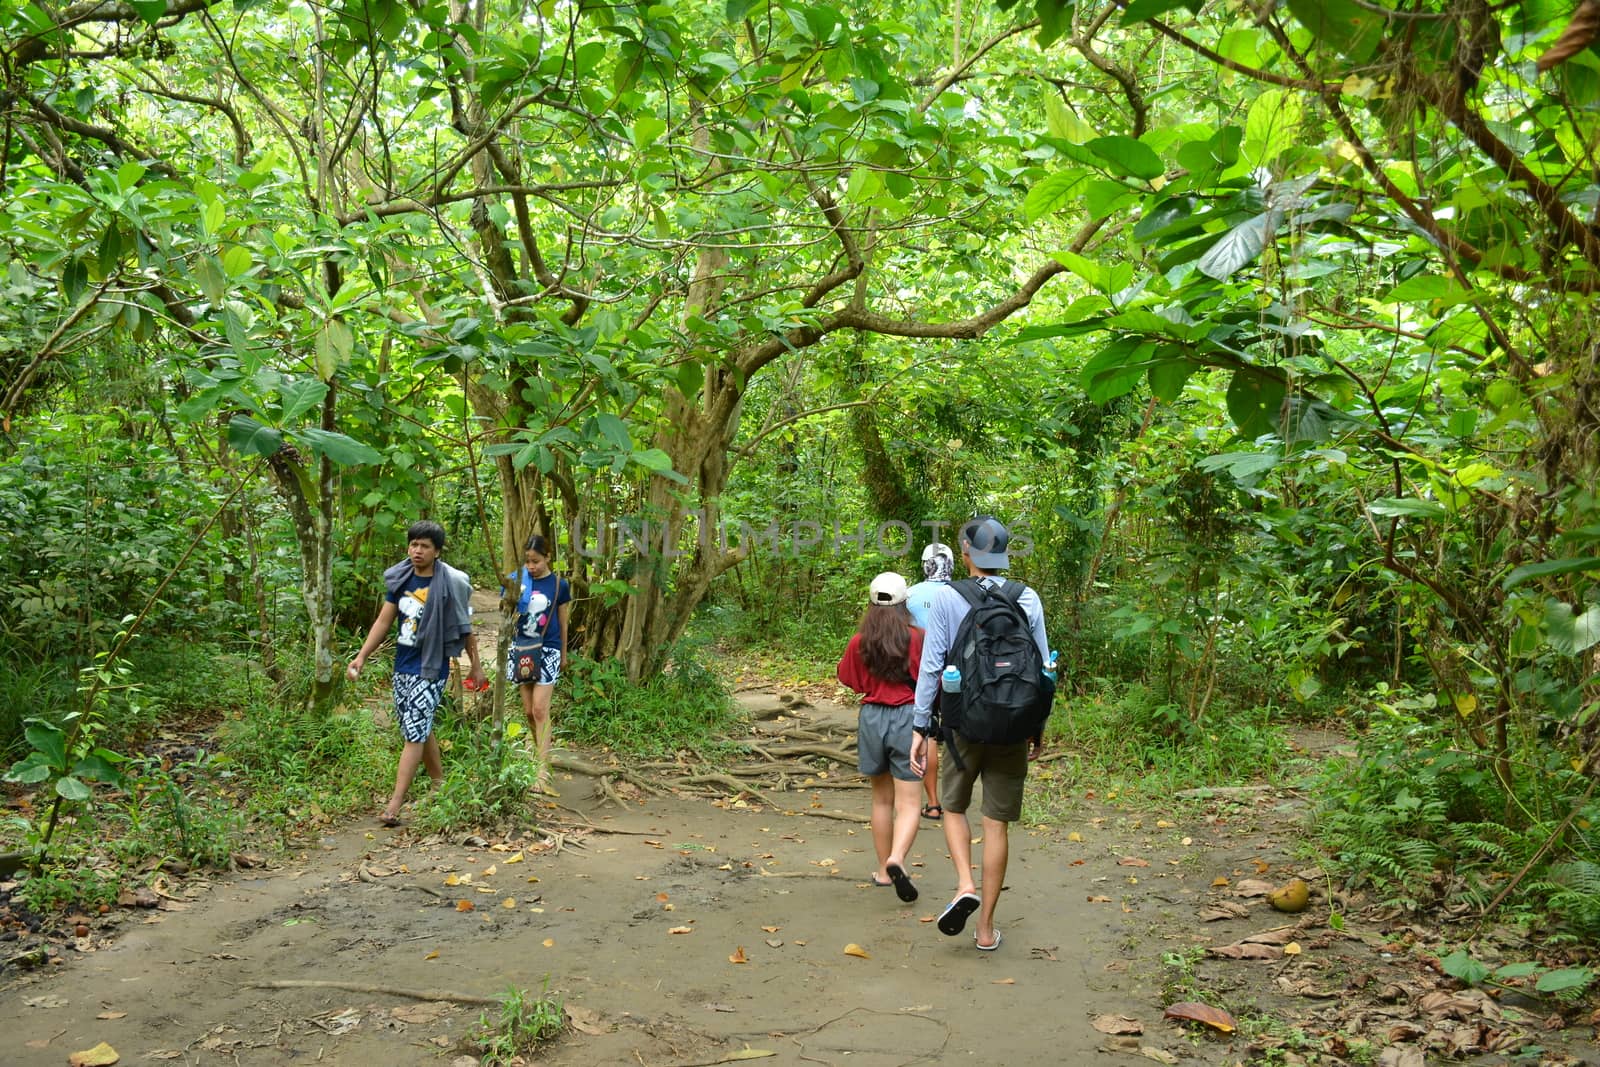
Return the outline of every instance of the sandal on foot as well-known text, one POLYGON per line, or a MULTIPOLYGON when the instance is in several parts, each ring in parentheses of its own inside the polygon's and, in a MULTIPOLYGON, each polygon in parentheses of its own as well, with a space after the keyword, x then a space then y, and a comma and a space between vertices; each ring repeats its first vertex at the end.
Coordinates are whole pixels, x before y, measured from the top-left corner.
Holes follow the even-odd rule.
POLYGON ((975 946, 979 951, 990 952, 997 950, 1001 945, 1003 938, 1000 930, 997 927, 994 932, 994 940, 991 944, 985 945, 978 940, 976 931, 974 937, 974 942, 975 946))
POLYGON ((927 803, 921 809, 921 817, 934 821, 940 821, 942 818, 942 806, 934 803, 927 803))
POLYGON ((915 901, 918 896, 918 891, 907 873, 901 865, 893 863, 888 863, 885 868, 896 890, 897 895, 902 902, 909 903, 915 901))
POLYGON ((981 903, 980 897, 972 893, 963 893, 951 901, 939 918, 937 924, 939 930, 947 936, 955 936, 962 931, 968 918, 977 911, 981 903))
POLYGON ((388 828, 398 827, 401 823, 400 817, 395 815, 390 815, 386 812, 381 814, 377 817, 380 824, 388 828))

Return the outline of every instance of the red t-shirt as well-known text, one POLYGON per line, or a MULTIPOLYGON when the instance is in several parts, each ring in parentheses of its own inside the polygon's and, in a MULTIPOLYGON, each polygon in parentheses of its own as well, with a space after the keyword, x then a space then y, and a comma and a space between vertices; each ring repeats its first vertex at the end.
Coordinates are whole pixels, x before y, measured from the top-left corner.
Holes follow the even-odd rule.
POLYGON ((860 633, 852 636, 836 672, 839 681, 849 688, 861 694, 864 701, 895 707, 915 703, 915 679, 920 666, 922 651, 923 629, 911 626, 910 633, 908 668, 910 682, 900 681, 890 682, 869 673, 860 652, 860 633))

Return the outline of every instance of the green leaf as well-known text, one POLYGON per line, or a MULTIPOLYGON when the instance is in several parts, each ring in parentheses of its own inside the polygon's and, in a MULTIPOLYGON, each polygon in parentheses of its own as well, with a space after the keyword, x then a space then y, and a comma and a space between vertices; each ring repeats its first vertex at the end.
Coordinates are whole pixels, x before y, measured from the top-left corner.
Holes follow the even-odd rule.
POLYGON ((632 461, 658 475, 666 477, 682 484, 687 484, 687 479, 673 469, 671 460, 666 452, 657 447, 645 450, 633 452, 631 457, 632 461))
POLYGON ((234 415, 229 421, 227 435, 229 446, 242 454, 249 455, 270 456, 276 454, 283 446, 283 437, 281 431, 265 426, 247 415, 234 415))
POLYGON ((1236 227, 1227 233, 1200 258, 1198 267, 1201 272, 1217 280, 1224 280, 1257 258, 1265 247, 1271 235, 1276 229, 1278 212, 1269 210, 1236 227))
POLYGON ((1187 359, 1175 359, 1156 364, 1150 367, 1148 374, 1152 394, 1168 404, 1175 403, 1181 394, 1187 381, 1199 368, 1197 364, 1187 359))
POLYGON ((1594 974, 1590 969, 1583 967, 1576 967, 1553 970, 1541 976, 1535 984, 1536 990, 1543 993, 1556 993, 1568 990, 1586 988, 1593 980, 1594 974))
POLYGON ((1542 971, 1541 965, 1530 960, 1502 965, 1494 970, 1493 974, 1496 979, 1509 979, 1526 977, 1542 971))
POLYGON ((327 394, 329 387, 325 382, 308 378, 301 378, 288 381, 281 389, 283 406, 282 422, 291 423, 300 416, 320 405, 327 394))
POLYGON ((1351 0, 1288 0, 1288 7, 1300 23, 1309 31, 1311 40, 1332 47, 1359 64, 1364 64, 1372 58, 1378 44, 1382 40, 1387 23, 1383 14, 1359 6, 1351 0))
POLYGON ((66 764, 65 733, 59 728, 52 724, 34 720, 24 729, 24 737, 37 753, 45 759, 53 769, 64 770, 66 764))
POLYGON ((222 261, 223 270, 231 277, 236 278, 245 275, 251 268, 253 264, 253 258, 249 249, 245 246, 236 244, 231 247, 223 254, 222 261))
POLYGON ((214 306, 220 306, 227 294, 227 278, 213 256, 208 253, 202 253, 196 261, 195 267, 198 281, 202 292, 208 301, 214 306))
POLYGON ((632 441, 625 423, 615 415, 610 413, 600 413, 596 419, 598 431, 619 451, 632 452, 632 441))
POLYGON ((1279 89, 1269 89, 1260 93, 1250 106, 1245 125, 1245 138, 1247 143, 1254 143, 1261 146, 1260 162, 1266 163, 1275 159, 1286 149, 1296 145, 1297 134, 1303 115, 1303 109, 1299 96, 1279 89))
POLYGON ((635 120, 633 130, 633 143, 636 150, 643 151, 660 138, 667 128, 667 122, 654 114, 642 114, 635 120))
POLYGON ((78 777, 108 783, 117 783, 121 777, 119 770, 109 761, 97 754, 90 754, 79 761, 72 769, 72 774, 78 777))
POLYGON ((1050 174, 1031 187, 1023 203, 1024 218, 1031 223, 1064 207, 1071 199, 1074 193, 1089 177, 1083 172, 1074 170, 1050 174))
POLYGON ((146 23, 153 26, 165 14, 167 7, 167 0, 128 0, 128 6, 146 23))
POLYGON ((1502 586, 1504 590, 1509 590, 1532 578, 1583 571, 1600 570, 1600 557, 1589 556, 1578 558, 1568 558, 1523 565, 1516 568, 1504 579, 1502 586))
POLYGON ((1227 392, 1226 403, 1230 415, 1242 435, 1252 438, 1276 432, 1285 392, 1283 381, 1254 368, 1241 368, 1234 373, 1227 392))
POLYGON ((690 360, 679 365, 677 369, 677 386, 680 392, 687 398, 695 396, 703 385, 705 373, 704 368, 698 361, 690 360))
POLYGON ((1463 949, 1459 949, 1440 960, 1440 967, 1447 974, 1469 985, 1475 986, 1481 983, 1491 972, 1490 968, 1474 959, 1463 949))
POLYGON ((1382 517, 1414 517, 1432 519, 1442 519, 1448 517, 1448 510, 1438 502, 1411 498, 1378 498, 1369 503, 1368 510, 1371 514, 1382 517))
POLYGON ((1133 0, 1125 8, 1121 21, 1121 25, 1128 26, 1156 18, 1180 7, 1185 8, 1194 14, 1199 12, 1201 4, 1196 0, 1133 0))
POLYGON ((1148 181, 1162 176, 1166 171, 1159 156, 1149 146, 1134 138, 1124 135, 1113 135, 1088 141, 1085 147, 1114 167, 1119 173, 1148 181))
POLYGON ((296 432, 296 436, 304 440, 314 452, 326 456, 336 464, 344 466, 380 465, 383 460, 382 454, 370 446, 353 439, 344 434, 315 428, 305 428, 296 432))
POLYGON ((35 753, 14 764, 3 778, 8 781, 24 784, 35 784, 46 780, 54 773, 54 769, 46 763, 35 753))
POLYGON ((1580 614, 1568 604, 1553 599, 1546 602, 1544 621, 1546 632, 1550 646, 1560 654, 1576 655, 1600 643, 1600 605, 1592 605, 1580 614))
POLYGON ((92 795, 90 789, 82 782, 76 778, 69 776, 64 776, 55 782, 55 792, 66 800, 77 802, 88 800, 92 795))
POLYGON ((1095 137, 1094 128, 1070 109, 1052 87, 1046 87, 1044 101, 1047 129, 1050 135, 1079 145, 1095 137))

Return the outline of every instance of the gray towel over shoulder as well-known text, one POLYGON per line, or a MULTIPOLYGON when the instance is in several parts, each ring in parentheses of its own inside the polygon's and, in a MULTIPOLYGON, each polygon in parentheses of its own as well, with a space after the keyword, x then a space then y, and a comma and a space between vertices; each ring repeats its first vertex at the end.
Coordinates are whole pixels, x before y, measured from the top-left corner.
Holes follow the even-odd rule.
MULTIPOLYGON (((470 581, 465 574, 440 560, 434 563, 434 578, 418 626, 418 648, 422 677, 435 680, 441 676, 448 661, 461 653, 466 639, 472 632, 470 581)), ((414 567, 408 558, 388 568, 383 575, 386 590, 391 594, 397 593, 414 574, 414 567)))

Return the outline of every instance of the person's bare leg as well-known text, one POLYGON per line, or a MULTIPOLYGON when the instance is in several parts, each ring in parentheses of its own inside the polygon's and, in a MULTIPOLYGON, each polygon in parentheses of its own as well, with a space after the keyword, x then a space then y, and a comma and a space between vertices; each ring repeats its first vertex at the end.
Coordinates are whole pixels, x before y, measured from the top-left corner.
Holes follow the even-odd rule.
POLYGON ((926 750, 926 764, 923 782, 929 806, 939 807, 938 786, 938 771, 939 763, 938 744, 930 743, 926 750))
POLYGON ((891 855, 894 809, 893 779, 888 772, 870 776, 871 800, 870 826, 876 859, 876 866, 873 876, 874 882, 883 883, 890 881, 885 867, 891 855))
POLYGON ((979 945, 993 945, 996 939, 994 916, 997 903, 1003 887, 1008 860, 1008 824, 985 816, 982 821, 983 831, 983 844, 981 901, 975 933, 979 945))
POLYGON ((970 827, 965 813, 953 813, 946 811, 942 824, 947 846, 957 877, 956 895, 978 892, 972 875, 970 827))
POLYGON ((443 782, 443 773, 440 749, 435 736, 431 734, 423 745, 422 765, 432 781, 436 784, 443 782))
POLYGON ((406 741, 399 759, 394 790, 390 799, 384 810, 384 815, 389 818, 398 818, 407 792, 424 757, 425 743, 406 741))
POLYGON ((920 826, 919 802, 921 794, 920 783, 916 780, 892 779, 893 815, 892 844, 888 853, 888 861, 899 865, 903 870, 906 866, 906 858, 914 842, 920 826))
POLYGON ((549 754, 553 730, 550 714, 550 709, 554 685, 539 684, 523 688, 532 690, 531 696, 530 723, 534 733, 539 764, 537 782, 540 789, 549 788, 550 773, 549 754))

